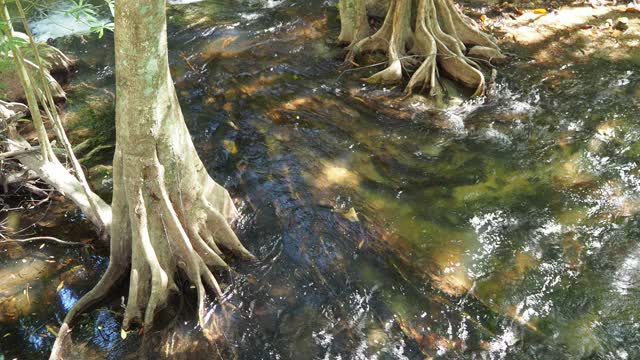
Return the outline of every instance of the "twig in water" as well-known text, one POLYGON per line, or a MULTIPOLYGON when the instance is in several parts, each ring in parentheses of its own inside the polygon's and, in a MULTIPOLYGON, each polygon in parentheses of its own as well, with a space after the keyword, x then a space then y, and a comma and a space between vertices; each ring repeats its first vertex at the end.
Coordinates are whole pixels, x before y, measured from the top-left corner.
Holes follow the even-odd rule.
POLYGON ((61 240, 57 238, 48 236, 37 236, 29 238, 21 239, 7 239, 0 241, 0 244, 7 243, 24 243, 34 241, 51 241, 55 243, 63 245, 78 246, 89 246, 91 245, 77 242, 72 242, 61 240))

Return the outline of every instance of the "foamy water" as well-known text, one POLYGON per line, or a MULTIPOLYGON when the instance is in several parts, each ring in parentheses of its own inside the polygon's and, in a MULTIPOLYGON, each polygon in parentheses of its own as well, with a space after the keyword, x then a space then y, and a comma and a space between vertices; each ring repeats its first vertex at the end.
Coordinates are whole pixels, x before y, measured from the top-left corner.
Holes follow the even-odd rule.
POLYGON ((98 18, 97 21, 84 16, 80 16, 79 21, 75 18, 67 13, 73 6, 64 2, 62 2, 57 5, 58 10, 52 11, 45 17, 31 22, 31 29, 37 41, 45 41, 49 39, 54 39, 70 35, 77 35, 90 34, 92 26, 100 26, 112 21, 108 18, 98 18))

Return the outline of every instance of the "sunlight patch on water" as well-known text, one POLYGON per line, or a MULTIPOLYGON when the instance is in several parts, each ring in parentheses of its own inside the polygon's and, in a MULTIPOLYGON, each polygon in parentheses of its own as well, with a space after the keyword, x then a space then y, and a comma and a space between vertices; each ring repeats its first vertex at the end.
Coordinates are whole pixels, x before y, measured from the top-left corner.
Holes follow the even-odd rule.
POLYGON ((482 134, 482 138, 487 141, 490 141, 502 146, 510 145, 512 142, 510 137, 506 134, 494 128, 492 123, 489 128, 485 129, 482 134))
POLYGON ((491 359, 503 359, 507 357, 507 353, 511 346, 512 346, 518 341, 519 337, 517 336, 512 328, 509 328, 501 335, 495 339, 490 343, 489 350, 491 353, 491 359))
POLYGON ((333 186, 340 186, 355 187, 360 183, 360 179, 357 174, 338 163, 328 163, 324 165, 321 175, 315 177, 314 183, 317 188, 325 188, 333 186))
POLYGON ((263 15, 262 14, 254 12, 250 13, 243 13, 239 15, 243 18, 243 19, 251 21, 259 18, 263 15))
POLYGON ((490 259, 498 249, 504 246, 505 236, 504 232, 518 223, 517 219, 509 216, 502 210, 498 210, 493 212, 477 215, 470 219, 470 223, 477 235, 477 240, 480 246, 470 255, 473 262, 469 269, 468 273, 471 278, 479 278, 483 276, 488 272, 492 271, 489 264, 491 263, 490 259))
POLYGON ((621 268, 617 271, 616 275, 616 279, 614 282, 614 288, 619 294, 624 295, 628 295, 630 289, 634 289, 637 285, 636 281, 640 272, 640 251, 635 251, 626 258, 621 268))

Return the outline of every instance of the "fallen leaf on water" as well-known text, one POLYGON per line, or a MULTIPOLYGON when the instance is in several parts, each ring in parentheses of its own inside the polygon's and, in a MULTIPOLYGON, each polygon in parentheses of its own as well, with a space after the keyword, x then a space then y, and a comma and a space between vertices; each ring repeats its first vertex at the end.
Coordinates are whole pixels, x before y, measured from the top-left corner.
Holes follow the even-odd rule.
POLYGON ((538 8, 539 9, 534 9, 533 12, 535 14, 545 15, 547 14, 547 10, 546 9, 538 8))
POLYGON ((57 287, 56 293, 57 292, 58 292, 62 289, 64 285, 64 281, 61 281, 57 287))
POLYGON ((356 211, 352 206, 344 215, 345 218, 352 222, 357 222, 359 221, 358 216, 356 211))
POLYGON ((50 325, 46 325, 46 330, 50 333, 57 337, 58 336, 58 332, 57 331, 54 327, 50 325))
POLYGON ((238 151, 237 147, 234 141, 232 140, 223 140, 223 144, 224 146, 227 151, 232 154, 236 154, 238 151))
POLYGON ((354 96, 353 98, 361 102, 366 104, 367 103, 364 99, 360 97, 354 96))
POLYGON ((222 47, 223 49, 227 47, 232 43, 239 37, 237 36, 229 36, 231 37, 224 38, 222 42, 222 47))
POLYGON ((363 246, 365 242, 364 239, 360 241, 358 245, 358 247, 360 250, 363 246))
POLYGON ((121 329, 120 335, 123 340, 126 339, 128 332, 123 329, 121 329))
POLYGON ((238 130, 239 130, 239 128, 233 121, 229 120, 228 122, 228 126, 229 124, 233 129, 238 130))
POLYGON ((11 335, 11 333, 5 333, 3 337, 5 338, 11 335))

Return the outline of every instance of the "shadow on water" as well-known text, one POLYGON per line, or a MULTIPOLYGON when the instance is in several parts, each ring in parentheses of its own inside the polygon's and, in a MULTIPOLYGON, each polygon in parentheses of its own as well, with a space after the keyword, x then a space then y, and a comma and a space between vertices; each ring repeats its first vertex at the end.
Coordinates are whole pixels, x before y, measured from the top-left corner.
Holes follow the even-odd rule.
MULTIPOLYGON (((637 282, 640 274, 638 231, 640 133, 638 127, 640 75, 631 59, 614 62, 602 59, 535 70, 524 59, 502 70, 495 97, 484 101, 472 100, 447 110, 428 110, 418 103, 384 103, 374 96, 386 91, 357 83, 358 71, 338 77, 340 50, 334 40, 338 32, 335 8, 320 1, 205 2, 171 6, 169 35, 172 68, 178 94, 197 148, 211 174, 237 198, 242 215, 237 224, 238 235, 261 261, 234 264, 237 274, 220 274, 229 283, 225 291, 234 310, 214 305, 207 316, 220 335, 212 344, 204 340, 189 310, 193 305, 188 300, 170 330, 156 334, 152 358, 239 358, 243 359, 376 358, 508 359, 639 358, 637 282)), ((3 272, 28 260, 23 281, 12 288, 12 297, 23 296, 24 280, 35 287, 30 296, 44 303, 3 320, 0 326, 0 352, 7 358, 40 358, 52 343, 48 326, 57 324, 69 305, 95 282, 107 259, 86 250, 58 250, 31 246, 3 258, 3 272), (67 265, 41 265, 37 258, 71 259, 67 265), (63 275, 82 265, 83 276, 63 275)), ((94 311, 82 320, 76 335, 77 358, 131 358, 140 337, 132 333, 122 340, 120 298, 108 307, 94 311)), ((99 86, 112 87, 109 56, 82 62, 76 83, 99 75, 99 86)), ((65 40, 68 52, 78 51, 75 40, 65 40)))

